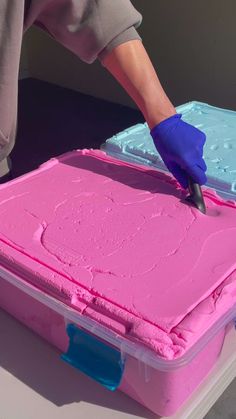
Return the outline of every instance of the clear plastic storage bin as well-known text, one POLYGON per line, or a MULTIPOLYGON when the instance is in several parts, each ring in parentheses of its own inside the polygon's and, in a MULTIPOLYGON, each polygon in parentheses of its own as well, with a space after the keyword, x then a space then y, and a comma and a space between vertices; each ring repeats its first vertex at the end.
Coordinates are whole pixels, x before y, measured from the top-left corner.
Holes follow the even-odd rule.
MULTIPOLYGON (((131 314, 132 306, 122 306, 116 282, 117 275, 98 266, 92 270, 96 274, 92 281, 88 274, 89 269, 80 270, 81 255, 76 247, 77 237, 87 258, 92 258, 95 247, 99 248, 99 243, 89 244, 93 237, 92 233, 86 230, 86 222, 83 237, 80 229, 78 237, 76 230, 84 219, 92 224, 95 216, 90 203, 98 199, 101 185, 106 185, 105 199, 112 203, 112 197, 106 193, 113 187, 115 192, 113 198, 122 197, 123 189, 127 195, 129 186, 118 182, 115 175, 117 162, 100 151, 92 151, 85 150, 70 153, 48 162, 37 170, 1 186, 0 191, 0 204, 2 220, 0 235, 0 307, 8 312, 55 346, 62 352, 62 359, 113 391, 119 389, 159 415, 168 416, 177 411, 205 378, 216 362, 223 346, 227 328, 236 319, 236 272, 232 268, 227 274, 226 282, 218 283, 213 291, 216 297, 213 301, 221 306, 221 311, 211 311, 204 303, 212 294, 201 298, 203 307, 199 315, 199 323, 203 325, 204 332, 200 333, 196 328, 195 342, 182 354, 172 359, 167 359, 151 347, 146 337, 142 340, 142 332, 131 333, 135 323, 131 314), (109 284, 102 294, 99 290, 99 279, 93 282, 102 273, 109 284), (123 327, 126 316, 129 322, 129 327, 123 327), (104 308, 104 301, 110 303, 104 308), (111 175, 106 177, 107 169, 111 175), (90 189, 95 188, 93 195, 90 189)), ((129 165, 127 170, 131 170, 129 179, 143 178, 146 169, 137 166, 129 165)), ((97 201, 96 210, 101 216, 104 233, 111 223, 106 224, 107 219, 101 205, 101 201, 97 201)), ((120 166, 119 179, 126 179, 120 166)), ((120 240, 119 229, 114 231, 114 236, 120 240)), ((121 227, 126 218, 117 221, 121 227)), ((231 203, 232 211, 236 212, 236 207, 231 203)), ((105 244, 107 239, 106 233, 102 238, 105 244)), ((230 245, 232 255, 235 247, 230 245)), ((178 201, 173 195, 170 199, 178 201)), ((126 207, 124 215, 130 210, 126 207)), ((138 193, 136 188, 131 194, 138 193)), ((231 265, 226 261, 228 270, 231 265)), ((125 289, 129 283, 124 283, 125 289)), ((141 287, 138 281, 136 286, 141 287)))

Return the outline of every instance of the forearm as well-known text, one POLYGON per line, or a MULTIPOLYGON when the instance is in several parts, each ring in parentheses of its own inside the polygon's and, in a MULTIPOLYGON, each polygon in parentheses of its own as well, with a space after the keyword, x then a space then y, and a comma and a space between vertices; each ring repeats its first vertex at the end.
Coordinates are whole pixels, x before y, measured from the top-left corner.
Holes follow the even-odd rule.
POLYGON ((133 40, 122 44, 115 48, 103 59, 102 63, 107 69, 117 80, 127 92, 137 105, 143 114, 148 124, 150 129, 163 120, 175 114, 176 112, 174 107, 168 98, 163 89, 154 68, 146 51, 141 41, 137 40, 133 40))

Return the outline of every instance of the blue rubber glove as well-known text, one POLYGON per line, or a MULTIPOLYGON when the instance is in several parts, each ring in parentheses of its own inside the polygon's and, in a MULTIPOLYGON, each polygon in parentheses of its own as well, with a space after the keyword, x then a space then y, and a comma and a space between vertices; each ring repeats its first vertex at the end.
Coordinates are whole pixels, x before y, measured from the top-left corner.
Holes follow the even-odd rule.
POLYGON ((203 159, 203 149, 206 139, 205 134, 193 126, 181 120, 182 114, 175 114, 157 125, 150 131, 156 148, 168 169, 171 172, 184 189, 188 187, 188 176, 192 177, 193 180, 201 185, 205 184, 207 180, 205 173, 207 169, 205 162, 203 159))

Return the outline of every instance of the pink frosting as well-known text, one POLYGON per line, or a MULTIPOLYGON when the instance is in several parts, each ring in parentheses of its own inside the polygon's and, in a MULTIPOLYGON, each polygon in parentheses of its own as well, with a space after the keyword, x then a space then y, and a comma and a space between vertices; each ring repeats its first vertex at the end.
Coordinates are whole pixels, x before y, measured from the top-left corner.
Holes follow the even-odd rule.
POLYGON ((185 203, 183 193, 169 175, 119 161, 107 156, 101 151, 79 150, 49 161, 36 171, 0 187, 0 209, 1 221, 0 244, 0 260, 2 265, 14 271, 38 287, 77 309, 82 313, 110 327, 118 333, 143 343, 165 358, 172 359, 181 355, 221 316, 236 302, 236 245, 236 203, 224 201, 207 189, 204 193, 207 209, 207 216, 185 203))

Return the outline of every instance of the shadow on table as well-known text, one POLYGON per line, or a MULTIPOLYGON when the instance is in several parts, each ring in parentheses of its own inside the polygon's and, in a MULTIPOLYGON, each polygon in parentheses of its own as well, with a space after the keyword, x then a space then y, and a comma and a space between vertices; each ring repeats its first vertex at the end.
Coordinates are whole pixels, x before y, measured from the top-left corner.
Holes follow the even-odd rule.
POLYGON ((29 78, 19 81, 18 125, 16 143, 11 155, 13 166, 13 175, 16 177, 35 169, 40 165, 52 157, 57 156, 74 149, 93 148, 98 149, 106 139, 131 126, 144 121, 140 111, 128 107, 96 98, 39 80, 29 78))
POLYGON ((0 310, 0 366, 46 399, 58 406, 62 406, 76 402, 84 401, 88 403, 131 414, 146 419, 153 419, 157 417, 134 401, 120 392, 111 392, 105 389, 76 370, 64 363, 60 358, 60 354, 52 347, 18 322, 6 313, 0 310))

